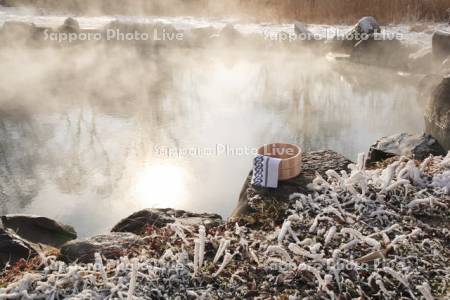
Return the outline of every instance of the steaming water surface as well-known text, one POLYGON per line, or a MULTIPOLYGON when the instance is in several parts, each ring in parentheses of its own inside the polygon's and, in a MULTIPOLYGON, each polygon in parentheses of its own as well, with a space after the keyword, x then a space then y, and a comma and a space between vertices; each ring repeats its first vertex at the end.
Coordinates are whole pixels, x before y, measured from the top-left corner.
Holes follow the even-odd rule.
POLYGON ((300 144, 306 150, 333 149, 355 159, 358 152, 365 151, 379 137, 400 132, 419 132, 423 129, 422 113, 417 100, 417 91, 414 83, 391 72, 373 68, 340 64, 308 54, 273 52, 264 53, 214 50, 176 50, 144 53, 126 48, 73 48, 53 50, 43 49, 30 50, 4 49, 0 51, 0 68, 2 75, 0 86, 1 115, 0 124, 0 197, 3 213, 29 213, 47 216, 74 225, 81 236, 107 231, 118 220, 139 209, 149 207, 173 207, 199 212, 215 212, 228 216, 236 203, 241 186, 251 167, 252 154, 247 151, 264 143, 280 141, 300 144))

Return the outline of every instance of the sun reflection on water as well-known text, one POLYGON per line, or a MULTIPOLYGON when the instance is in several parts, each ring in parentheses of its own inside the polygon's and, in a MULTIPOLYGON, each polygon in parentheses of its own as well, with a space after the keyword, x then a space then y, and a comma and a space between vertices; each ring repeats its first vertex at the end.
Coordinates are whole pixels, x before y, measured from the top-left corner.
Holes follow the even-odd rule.
POLYGON ((183 201, 187 191, 186 186, 186 180, 187 178, 185 170, 181 167, 170 163, 153 163, 143 168, 137 175, 136 182, 134 188, 135 195, 142 206, 149 208, 171 208, 180 206, 181 202, 183 201))

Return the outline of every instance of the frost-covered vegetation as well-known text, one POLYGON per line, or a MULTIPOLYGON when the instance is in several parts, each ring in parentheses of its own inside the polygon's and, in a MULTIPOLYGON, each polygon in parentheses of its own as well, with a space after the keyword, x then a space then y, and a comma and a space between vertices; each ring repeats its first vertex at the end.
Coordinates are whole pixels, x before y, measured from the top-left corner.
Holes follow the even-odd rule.
POLYGON ((402 157, 383 168, 368 170, 364 167, 366 158, 361 154, 358 164, 350 165, 351 173, 329 170, 326 178, 318 176, 310 186, 311 194, 291 194, 288 216, 280 227, 268 222, 257 226, 240 221, 212 228, 190 227, 175 223, 163 228, 150 227, 142 238, 147 246, 130 249, 130 255, 116 260, 103 260, 100 252, 92 264, 67 264, 51 256, 43 257, 33 270, 12 275, 5 272, 9 280, 0 291, 0 299, 61 299, 67 297, 74 299, 132 299, 201 298, 205 299, 231 297, 281 297, 290 296, 294 299, 305 297, 332 299, 347 299, 359 297, 430 299, 449 297, 450 273, 449 230, 450 154, 446 157, 431 157, 420 163, 402 157))

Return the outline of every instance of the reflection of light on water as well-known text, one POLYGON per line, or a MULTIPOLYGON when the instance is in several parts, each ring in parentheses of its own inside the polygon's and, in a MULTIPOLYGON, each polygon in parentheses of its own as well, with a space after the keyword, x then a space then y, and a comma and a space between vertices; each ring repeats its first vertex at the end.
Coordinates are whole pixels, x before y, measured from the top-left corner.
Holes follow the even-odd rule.
POLYGON ((184 170, 180 167, 175 165, 162 163, 164 164, 154 164, 146 166, 137 176, 137 180, 134 189, 136 197, 144 207, 158 207, 165 208, 178 207, 186 193, 186 175, 184 170))

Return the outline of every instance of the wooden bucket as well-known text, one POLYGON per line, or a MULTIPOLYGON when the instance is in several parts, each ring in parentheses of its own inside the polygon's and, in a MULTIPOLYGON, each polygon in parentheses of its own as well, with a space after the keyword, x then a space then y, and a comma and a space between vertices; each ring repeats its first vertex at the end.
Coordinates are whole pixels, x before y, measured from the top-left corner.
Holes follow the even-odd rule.
POLYGON ((296 145, 291 144, 279 143, 275 143, 262 146, 258 149, 258 154, 276 158, 282 159, 279 168, 279 181, 289 180, 296 177, 300 174, 302 167, 302 151, 300 147, 296 145))

